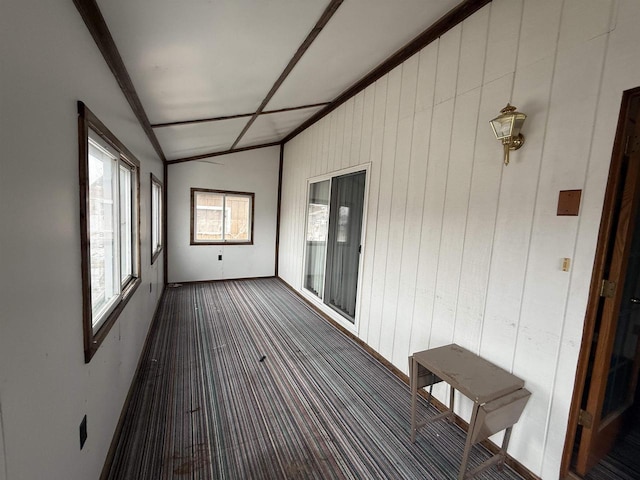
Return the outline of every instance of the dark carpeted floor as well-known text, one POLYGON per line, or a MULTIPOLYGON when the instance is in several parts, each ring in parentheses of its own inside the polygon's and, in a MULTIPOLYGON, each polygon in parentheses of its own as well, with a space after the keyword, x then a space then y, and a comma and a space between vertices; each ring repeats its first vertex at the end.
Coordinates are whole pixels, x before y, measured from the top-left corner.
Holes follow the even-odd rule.
MULTIPOLYGON (((409 440, 409 388, 355 342, 331 326, 275 278, 195 284, 167 288, 142 359, 108 478, 113 479, 382 479, 456 479, 466 434, 455 426, 441 421, 420 432, 414 445, 409 440)), ((492 468, 477 477, 481 479, 520 479, 512 470, 492 468)), ((470 468, 489 457, 488 452, 478 445, 472 452, 470 468)), ((420 415, 432 415, 437 412, 420 399, 420 415)))
POLYGON ((624 433, 614 446, 611 452, 592 469, 585 478, 585 480, 636 480, 640 479, 640 405, 636 404, 633 417, 630 421, 630 425, 626 433, 624 433))

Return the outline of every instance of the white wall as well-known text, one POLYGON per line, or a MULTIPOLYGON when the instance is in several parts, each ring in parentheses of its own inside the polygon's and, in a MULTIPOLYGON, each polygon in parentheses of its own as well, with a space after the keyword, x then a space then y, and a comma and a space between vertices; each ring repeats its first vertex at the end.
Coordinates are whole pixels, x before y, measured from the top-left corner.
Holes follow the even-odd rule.
POLYGON ((6 480, 6 465, 5 458, 4 437, 4 431, 2 417, 2 403, 0 397, 0 480, 6 480))
POLYGON ((162 283, 162 257, 150 267, 150 187, 149 172, 162 179, 162 166, 71 1, 3 0, 0 18, 1 79, 0 140, 2 147, 0 169, 0 388, 7 480, 72 479, 98 479, 158 300, 162 283), (84 364, 82 326, 82 296, 79 212, 77 100, 82 100, 141 162, 141 200, 142 284, 89 364, 84 364), (79 424, 86 413, 88 420, 88 440, 82 452, 79 446, 79 424))
POLYGON ((276 146, 221 156, 199 161, 168 165, 168 255, 168 282, 179 282, 272 276, 275 272, 275 247, 279 161, 280 149, 276 146), (190 245, 190 191, 191 187, 255 193, 253 245, 218 246, 206 245, 190 245), (222 260, 218 261, 218 255, 222 255, 222 260))
MULTIPOLYGON (((405 373, 409 353, 454 342, 482 355, 523 378, 533 395, 520 421, 514 429, 509 453, 542 478, 558 478, 606 181, 622 91, 640 85, 640 62, 636 61, 640 38, 640 2, 629 0, 495 0, 285 145, 279 275, 297 289, 301 289, 306 178, 351 165, 372 162, 358 336, 405 373), (527 141, 522 149, 513 153, 509 167, 502 167, 502 147, 494 138, 488 123, 509 100, 528 116, 523 131, 527 141), (558 192, 567 189, 583 189, 580 216, 556 217, 558 192), (573 259, 570 273, 560 270, 563 257, 573 259)), ((458 412, 469 419, 470 402, 458 402, 458 412)), ((448 393, 441 387, 436 394, 443 400, 448 393)))

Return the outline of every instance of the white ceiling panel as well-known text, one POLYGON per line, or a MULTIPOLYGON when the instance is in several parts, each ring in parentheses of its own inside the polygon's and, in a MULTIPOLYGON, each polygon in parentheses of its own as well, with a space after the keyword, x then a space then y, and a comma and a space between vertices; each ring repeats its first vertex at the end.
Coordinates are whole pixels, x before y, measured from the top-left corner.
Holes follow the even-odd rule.
POLYGON ((460 0, 345 0, 274 96, 268 105, 268 109, 278 109, 307 104, 331 101, 431 25, 458 4, 460 0))
POLYGON ((157 137, 168 160, 188 157, 213 152, 228 150, 249 120, 247 117, 228 120, 158 128, 154 130, 157 137))
POLYGON ((243 147, 264 144, 282 140, 287 134, 323 108, 323 107, 310 108, 292 111, 262 115, 257 118, 236 147, 243 147))
POLYGON ((101 10, 151 123, 160 123, 254 112, 315 24, 328 4, 327 0, 97 0, 101 10))

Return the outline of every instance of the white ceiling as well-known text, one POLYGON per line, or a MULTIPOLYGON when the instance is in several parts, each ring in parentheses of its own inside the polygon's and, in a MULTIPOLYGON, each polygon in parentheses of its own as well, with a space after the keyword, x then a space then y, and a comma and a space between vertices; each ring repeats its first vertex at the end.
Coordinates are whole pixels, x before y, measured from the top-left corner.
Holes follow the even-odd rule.
MULTIPOLYGON (((179 122, 255 113, 329 4, 329 0, 98 0, 98 4, 151 124, 179 122)), ((457 5, 461 0, 344 0, 337 10, 264 108, 264 112, 330 102, 457 5)), ((232 119, 153 128, 168 161, 229 150, 252 117, 247 116, 232 119)), ((259 115, 237 143, 235 149, 279 141, 323 107, 314 107, 284 112, 259 115)))

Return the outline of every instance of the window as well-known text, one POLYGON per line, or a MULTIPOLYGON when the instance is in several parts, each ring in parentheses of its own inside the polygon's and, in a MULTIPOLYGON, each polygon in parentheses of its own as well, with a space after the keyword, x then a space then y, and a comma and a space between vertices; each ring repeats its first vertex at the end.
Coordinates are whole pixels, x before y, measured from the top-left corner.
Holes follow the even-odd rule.
POLYGON ((141 281, 139 255, 140 247, 138 226, 139 210, 139 163, 135 158, 92 113, 82 102, 78 102, 79 117, 80 193, 83 296, 83 311, 85 362, 89 362, 92 357, 141 281))
POLYGON ((150 174, 151 180, 151 263, 152 265, 159 255, 163 247, 163 184, 152 174, 150 174))
POLYGON ((253 215, 254 193, 212 190, 191 188, 191 245, 198 245, 241 244, 246 245, 253 244, 253 215))

